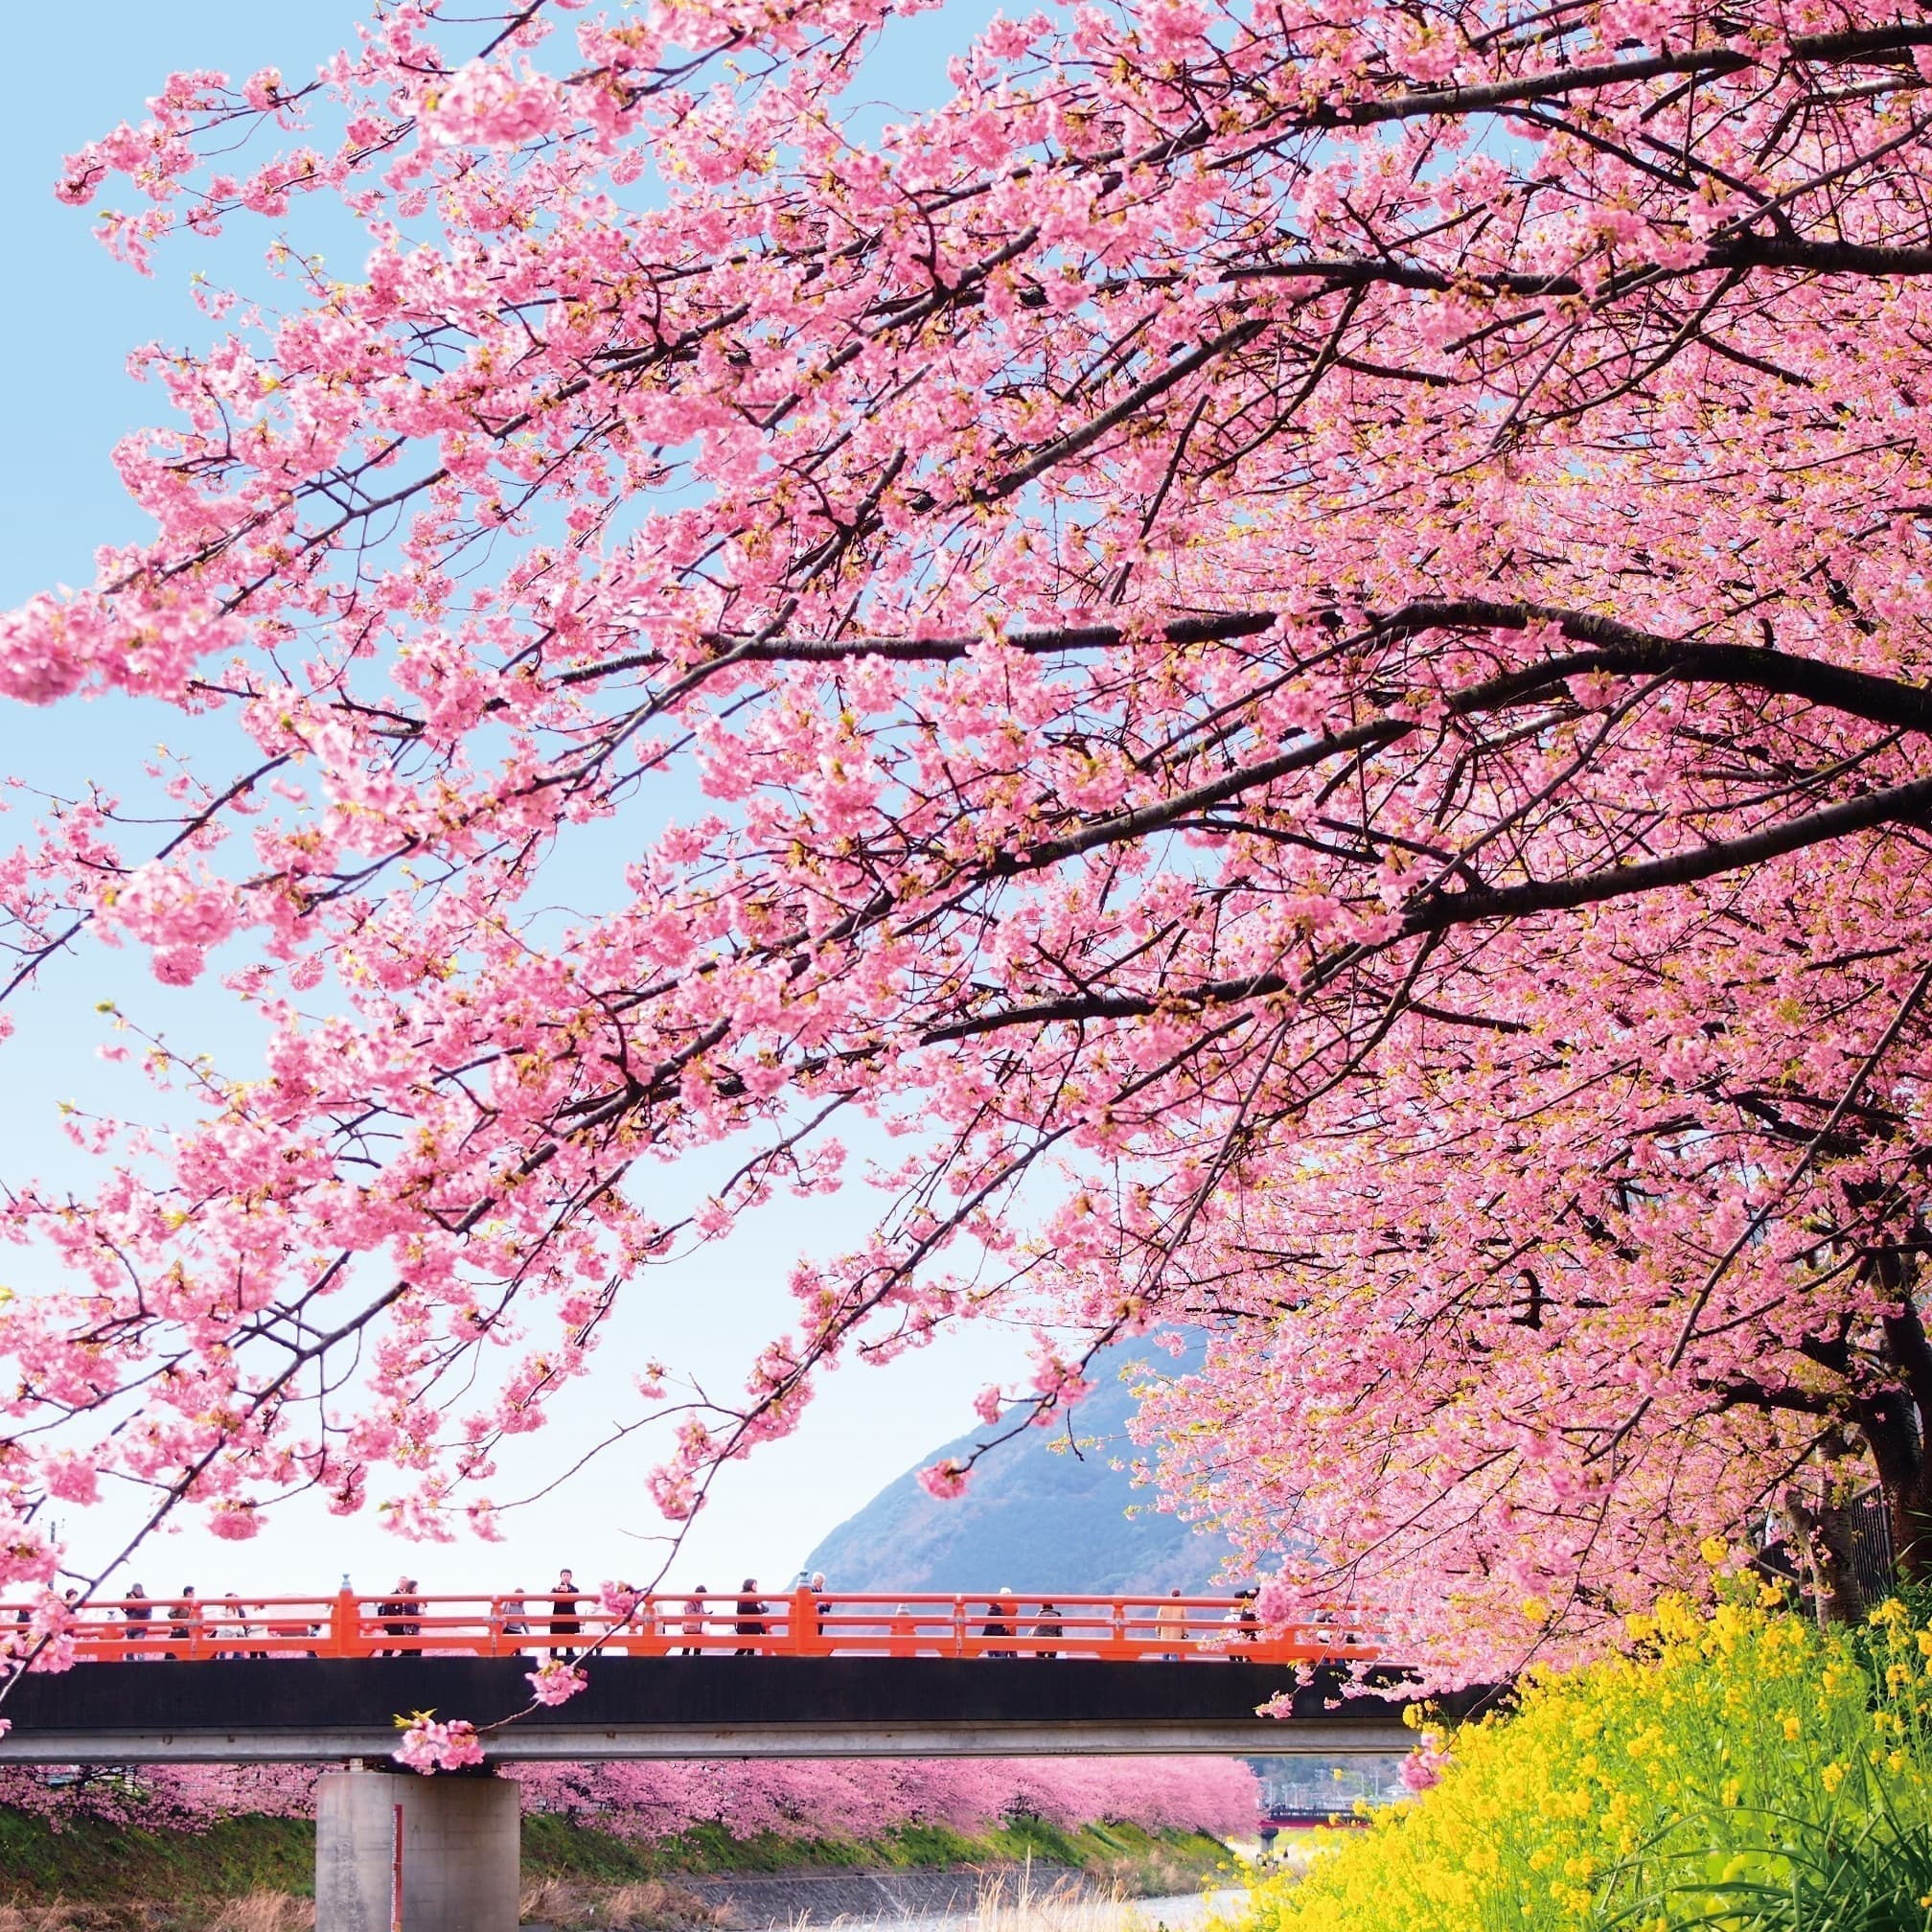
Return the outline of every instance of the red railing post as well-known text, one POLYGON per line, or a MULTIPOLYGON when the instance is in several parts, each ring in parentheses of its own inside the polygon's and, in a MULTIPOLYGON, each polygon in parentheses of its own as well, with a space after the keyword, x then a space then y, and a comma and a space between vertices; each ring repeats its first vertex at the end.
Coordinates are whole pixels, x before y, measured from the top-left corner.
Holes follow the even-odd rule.
POLYGON ((329 1655, 341 1658, 352 1658, 361 1655, 358 1602, 351 1591, 345 1589, 337 1593, 332 1608, 329 1655))
POLYGON ((633 1609, 630 1633, 622 1642, 627 1655, 671 1655, 673 1626, 669 1616, 670 1600, 665 1598, 662 1606, 655 1596, 647 1594, 639 1598, 633 1609))

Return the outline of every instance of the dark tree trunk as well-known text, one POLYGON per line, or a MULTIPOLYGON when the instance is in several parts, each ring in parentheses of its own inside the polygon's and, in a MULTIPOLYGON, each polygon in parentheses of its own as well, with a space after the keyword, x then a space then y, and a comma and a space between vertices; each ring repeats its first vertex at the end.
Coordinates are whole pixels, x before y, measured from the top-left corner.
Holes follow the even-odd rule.
POLYGON ((1932 1580, 1932 1347, 1916 1297, 1917 1264, 1911 1251, 1889 1240, 1867 1253, 1862 1279, 1887 1297, 1892 1307, 1878 1322, 1879 1336, 1853 1344, 1849 1317, 1836 1337, 1815 1337, 1801 1345, 1805 1353, 1841 1384, 1842 1394, 1812 1412, 1836 1414, 1841 1424, 1817 1445, 1826 1477, 1822 1493, 1788 1489, 1780 1502, 1811 1580, 1821 1622, 1855 1620, 1898 1581, 1932 1580), (1867 1470, 1875 1474, 1891 1559, 1889 1566, 1873 1560, 1876 1552, 1856 1543, 1873 1532, 1869 1518, 1851 1506, 1867 1470))
POLYGON ((1898 1386, 1873 1398, 1861 1424, 1872 1450, 1885 1505, 1895 1565, 1901 1579, 1917 1581, 1932 1576, 1932 1349, 1916 1299, 1916 1264, 1896 1248, 1890 1246, 1874 1256, 1874 1272, 1881 1284, 1898 1299, 1896 1312, 1883 1319, 1885 1353, 1897 1370, 1898 1386))
POLYGON ((1864 1405, 1871 1413, 1859 1419, 1878 1478, 1894 1568, 1901 1581, 1921 1581, 1932 1576, 1932 1464, 1925 1454, 1924 1416, 1904 1390, 1898 1390, 1864 1405))
POLYGON ((1840 1505, 1827 1504, 1814 1508, 1794 1486, 1783 1491, 1780 1506, 1807 1576, 1820 1625, 1853 1623, 1860 1621, 1864 1607, 1850 1559, 1847 1512, 1840 1505))

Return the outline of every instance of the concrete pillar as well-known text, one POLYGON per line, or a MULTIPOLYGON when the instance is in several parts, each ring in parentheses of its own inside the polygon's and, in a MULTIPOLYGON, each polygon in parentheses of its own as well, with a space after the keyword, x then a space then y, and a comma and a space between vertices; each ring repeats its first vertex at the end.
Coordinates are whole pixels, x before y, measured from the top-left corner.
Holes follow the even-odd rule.
POLYGON ((519 1788, 515 1781, 489 1776, 431 1776, 358 1769, 323 1774, 317 1785, 316 1932, 391 1932, 396 1921, 399 1806, 401 1932, 517 1932, 518 1920, 520 1835, 519 1788))

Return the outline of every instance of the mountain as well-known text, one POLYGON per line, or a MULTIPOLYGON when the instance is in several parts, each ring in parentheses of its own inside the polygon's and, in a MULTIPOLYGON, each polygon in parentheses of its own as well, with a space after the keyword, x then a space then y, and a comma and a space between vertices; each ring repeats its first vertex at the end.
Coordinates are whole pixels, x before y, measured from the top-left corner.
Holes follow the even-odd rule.
POLYGON ((947 1503, 932 1498, 916 1483, 916 1471, 950 1456, 964 1456, 991 1432, 983 1429, 937 1446, 823 1539, 805 1560, 805 1572, 824 1571, 832 1586, 862 1592, 983 1591, 1009 1586, 1023 1593, 1100 1594, 1206 1588, 1230 1548, 1225 1541, 1154 1509, 1152 1490, 1134 1488, 1127 1467, 1134 1454, 1126 1425, 1138 1405, 1120 1370, 1146 1355, 1124 1349, 1107 1351, 1089 1372, 1095 1391, 1071 1413, 1079 1455, 1067 1447, 1067 1429, 1029 1430, 980 1459, 965 1497, 947 1503))

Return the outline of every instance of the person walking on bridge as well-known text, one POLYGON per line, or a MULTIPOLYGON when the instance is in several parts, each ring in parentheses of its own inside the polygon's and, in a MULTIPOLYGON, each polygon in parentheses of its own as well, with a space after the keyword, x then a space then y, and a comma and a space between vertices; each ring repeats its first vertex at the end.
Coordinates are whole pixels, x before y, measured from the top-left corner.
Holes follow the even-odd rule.
MULTIPOLYGON (((247 1620, 247 1605, 232 1593, 218 1602, 222 1622, 217 1625, 218 1631, 225 1631, 228 1641, 239 1643, 251 1637, 252 1631, 247 1620)), ((217 1655, 231 1660, 244 1660, 250 1655, 244 1647, 223 1649, 217 1655)))
POLYGON ((415 1587, 414 1580, 404 1576, 400 1577, 392 1598, 380 1603, 378 1609, 385 1635, 394 1640, 390 1648, 380 1654, 398 1656, 407 1654, 400 1639, 413 1633, 413 1627, 408 1620, 412 1607, 410 1596, 415 1587))
MULTIPOLYGON (((1014 1620, 1016 1608, 1011 1588, 1006 1586, 1000 1592, 998 1599, 988 1603, 988 1618, 980 1633, 983 1640, 1011 1640, 1017 1633, 1014 1620)), ((988 1649, 983 1654, 988 1658, 1013 1658, 1019 1653, 1007 1649, 988 1649)))
MULTIPOLYGON (((755 1577, 747 1576, 743 1583, 737 1604, 736 1633, 742 1638, 761 1639, 768 1634, 767 1616, 770 1608, 757 1595, 758 1587, 755 1577)), ((742 1656, 757 1654, 758 1646, 755 1643, 740 1645, 734 1654, 742 1656)))
POLYGON ((150 1661, 151 1653, 145 1647, 154 1608, 147 1599, 146 1590, 138 1581, 129 1586, 124 1619, 132 1661, 150 1661))
MULTIPOLYGON (((382 1620, 383 1634, 393 1640, 401 1639, 402 1631, 402 1595, 406 1588, 406 1578, 400 1577, 392 1598, 379 1602, 378 1615, 382 1620)), ((401 1655, 400 1644, 377 1654, 384 1655, 401 1655)))
MULTIPOLYGON (((566 1566, 561 1570, 552 1596, 553 1617, 550 1627, 553 1638, 574 1639, 581 1634, 582 1625, 578 1616, 579 1599, 571 1569, 566 1566)), ((576 1654, 574 1647, 565 1647, 553 1653, 566 1663, 574 1661, 576 1654)))
POLYGON ((507 1638, 520 1639, 528 1634, 527 1606, 523 1586, 517 1586, 513 1595, 503 1599, 500 1606, 503 1635, 507 1638))
POLYGON ((702 1642, 706 1632, 707 1586, 700 1582, 684 1600, 681 1632, 688 1642, 680 1654, 691 1657, 699 1657, 707 1654, 702 1642))
POLYGON ((1251 1585, 1239 1590, 1224 1620, 1231 1634, 1225 1653, 1231 1662, 1252 1662, 1252 1656, 1245 1651, 1244 1646, 1254 1646, 1261 1636, 1261 1625, 1254 1606, 1258 1588, 1251 1585))
POLYGON ((1180 1586, 1173 1586, 1168 1593, 1168 1599, 1160 1606, 1155 1620, 1160 1640, 1173 1646, 1161 1652, 1161 1661, 1182 1662, 1182 1645, 1184 1641, 1187 1624, 1187 1614, 1179 1600, 1183 1594, 1180 1586))
MULTIPOLYGON (((1035 1640, 1060 1640, 1064 1635, 1064 1629, 1056 1607, 1051 1601, 1043 1601, 1040 1606, 1040 1619, 1035 1622, 1032 1633, 1035 1640)), ((1058 1658, 1058 1649, 1044 1649, 1036 1652, 1039 1657, 1049 1661, 1058 1658)))
POLYGON ((197 1609, 195 1586, 182 1586, 179 1598, 170 1607, 169 1636, 171 1646, 170 1656, 185 1657, 191 1654, 194 1620, 197 1609))

